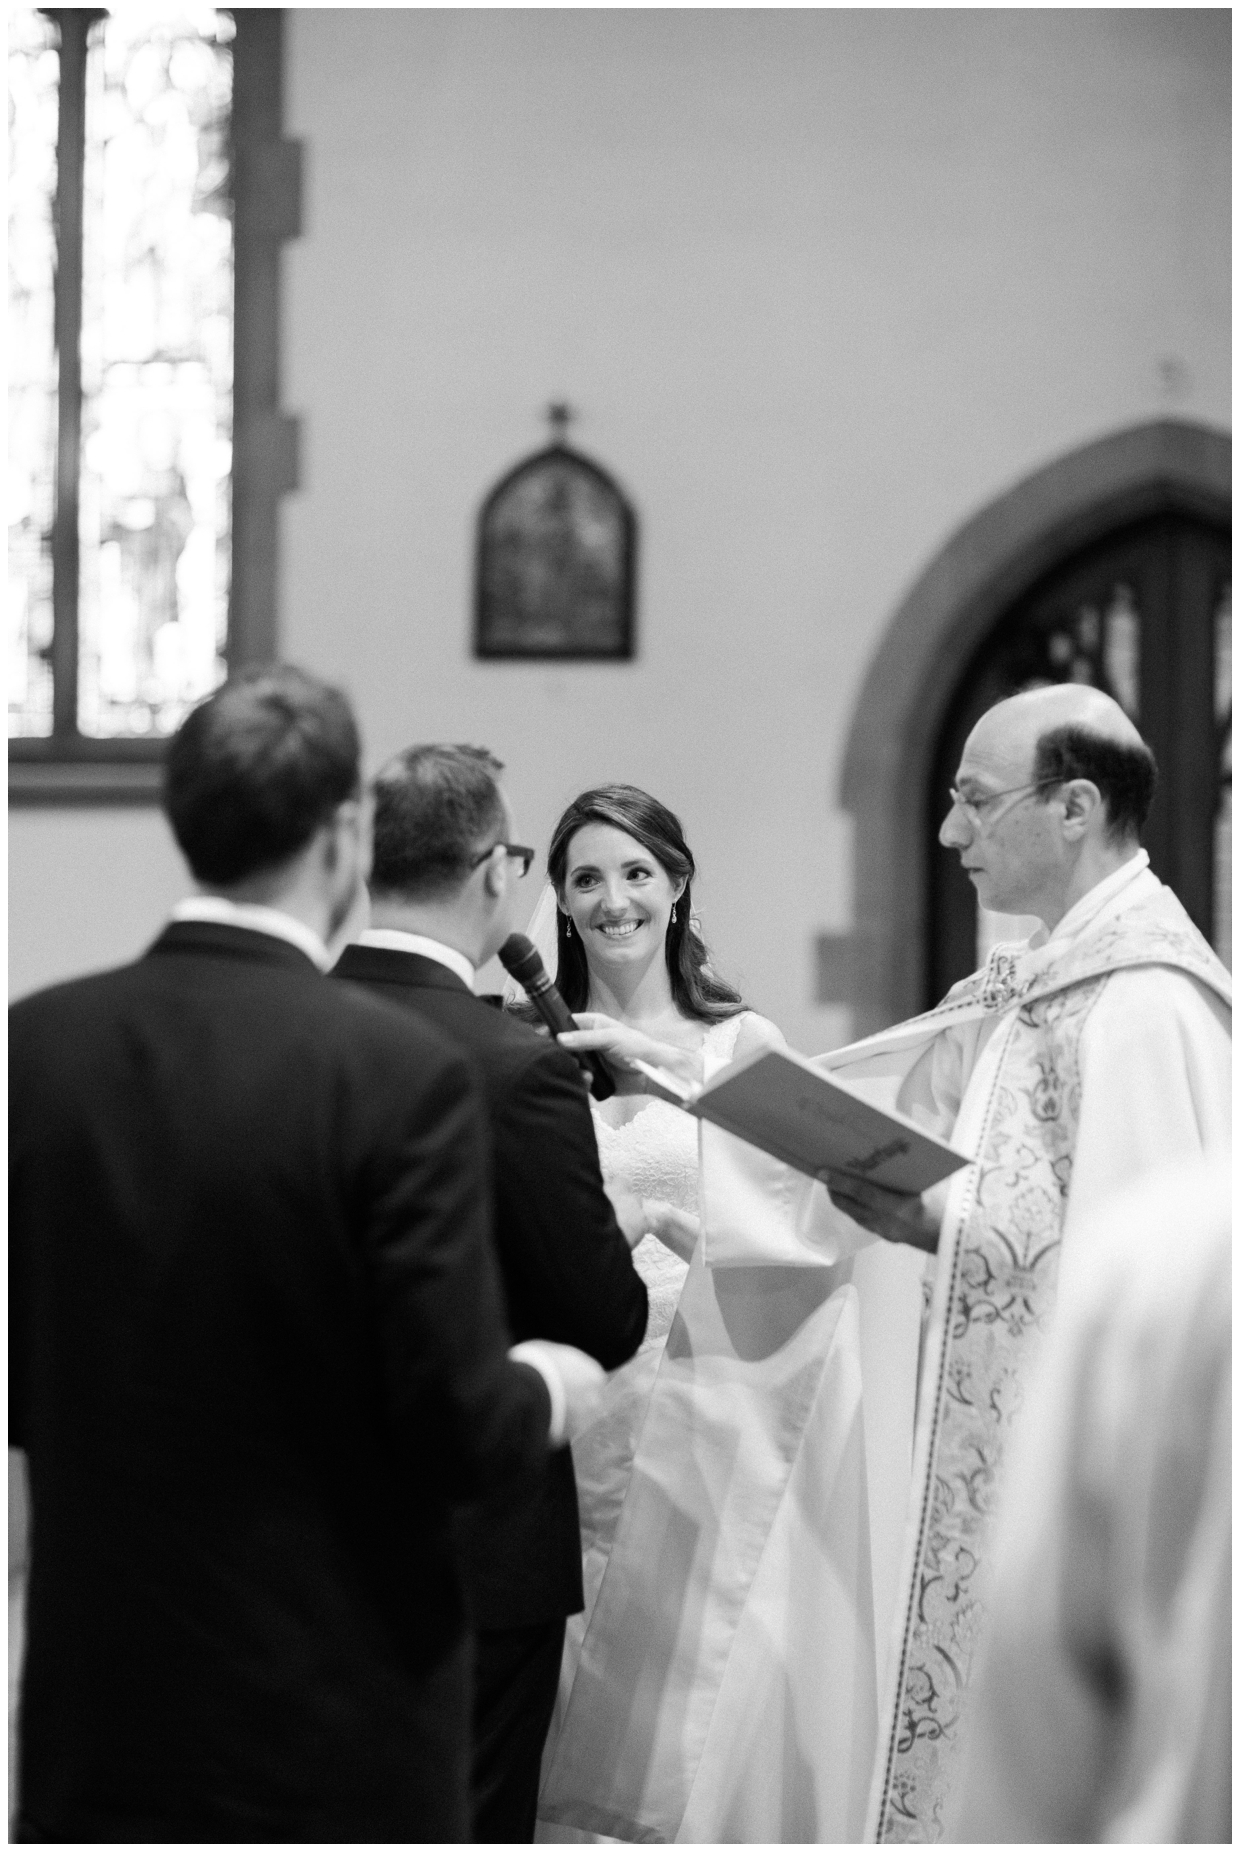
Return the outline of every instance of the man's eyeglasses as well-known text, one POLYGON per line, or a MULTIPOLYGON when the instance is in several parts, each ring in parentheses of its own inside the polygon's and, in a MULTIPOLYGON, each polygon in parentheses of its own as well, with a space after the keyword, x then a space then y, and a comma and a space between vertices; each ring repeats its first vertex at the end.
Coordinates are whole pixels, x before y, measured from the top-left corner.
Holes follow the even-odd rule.
POLYGON ((970 823, 976 827, 982 824, 985 813, 996 803, 1004 798, 1032 792, 1064 781, 1058 778, 1046 778, 1034 782, 978 797, 967 798, 953 787, 948 790, 953 807, 959 809, 970 823))
POLYGON ((469 865, 471 872, 491 855, 496 847, 503 847, 507 856, 512 859, 519 860, 520 864, 517 874, 519 879, 526 876, 535 858, 536 852, 532 847, 509 843, 496 844, 494 842, 473 859, 469 865))

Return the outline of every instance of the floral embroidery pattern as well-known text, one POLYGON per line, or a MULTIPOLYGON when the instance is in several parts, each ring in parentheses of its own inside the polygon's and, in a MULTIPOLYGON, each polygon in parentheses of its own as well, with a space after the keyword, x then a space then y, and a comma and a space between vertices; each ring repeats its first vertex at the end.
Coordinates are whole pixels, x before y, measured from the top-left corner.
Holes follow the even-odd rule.
POLYGON ((1005 1009, 1028 989, 1033 981, 1031 976, 1020 977, 1018 957, 1002 945, 995 947, 982 971, 981 1001, 985 1010, 990 1011, 1005 1009))
POLYGON ((1042 1333, 1053 1309, 1067 1187, 1079 1108, 1079 1040, 1086 1018, 1106 980, 1098 980, 1021 1008, 1004 1065, 1005 1084, 996 1089, 980 1153, 981 1183, 956 1245, 931 1448, 931 1468, 884 1801, 878 1824, 879 1840, 905 1842, 934 1837, 950 1785, 971 1665, 985 1618, 978 1585, 1007 1437, 1020 1405, 1030 1337, 1042 1333))
POLYGON ((1016 944, 996 945, 982 968, 954 985, 940 1004, 910 1022, 932 1028, 966 1015, 1003 1012, 1019 999, 1028 1003, 1127 965, 1166 965, 1188 972, 1231 1003, 1231 977, 1173 894, 1165 888, 1082 936, 1082 940, 1066 954, 1054 942, 1032 951, 1016 944))
POLYGON ((953 1247, 945 1240, 936 1265, 951 1272, 943 1283, 946 1304, 928 1329, 927 1349, 938 1353, 919 1484, 914 1573, 908 1588, 896 1688, 871 1830, 880 1842, 938 1841, 953 1780, 968 1679, 985 1618, 981 1574, 1004 1453, 1029 1372, 1032 1348, 1052 1316, 1080 1105, 1079 1044, 1086 1020, 1111 971, 1157 964, 1183 970, 1230 1003, 1230 978, 1172 893, 1162 888, 1063 949, 997 946, 987 963, 914 1024, 930 1032, 968 1016, 1018 1008, 978 1147, 979 1172, 953 1247))

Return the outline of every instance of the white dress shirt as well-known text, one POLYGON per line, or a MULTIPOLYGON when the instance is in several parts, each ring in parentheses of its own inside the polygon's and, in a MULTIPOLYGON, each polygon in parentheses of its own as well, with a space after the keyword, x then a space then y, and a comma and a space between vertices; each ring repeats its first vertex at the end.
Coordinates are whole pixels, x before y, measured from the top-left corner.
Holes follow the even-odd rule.
POLYGON ((455 972, 472 991, 475 978, 475 967, 461 952, 433 938, 396 928, 368 928, 359 935, 356 943, 364 947, 394 950, 418 955, 432 959, 455 972))
POLYGON ((233 902, 222 896, 205 894, 185 899, 173 907, 169 918, 173 923, 198 922, 222 924, 259 932, 285 941, 297 947, 325 974, 333 962, 323 941, 308 925, 277 909, 257 904, 233 902))

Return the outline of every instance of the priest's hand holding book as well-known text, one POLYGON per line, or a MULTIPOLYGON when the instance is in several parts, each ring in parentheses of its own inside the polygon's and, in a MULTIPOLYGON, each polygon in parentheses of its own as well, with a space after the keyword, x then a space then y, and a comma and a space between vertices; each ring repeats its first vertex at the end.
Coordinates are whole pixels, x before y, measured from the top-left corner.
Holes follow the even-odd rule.
POLYGON ((893 1190, 844 1172, 824 1171, 821 1178, 835 1206, 852 1220, 884 1240, 911 1245, 932 1254, 937 1251, 943 1213, 942 1186, 937 1185, 919 1195, 893 1190))

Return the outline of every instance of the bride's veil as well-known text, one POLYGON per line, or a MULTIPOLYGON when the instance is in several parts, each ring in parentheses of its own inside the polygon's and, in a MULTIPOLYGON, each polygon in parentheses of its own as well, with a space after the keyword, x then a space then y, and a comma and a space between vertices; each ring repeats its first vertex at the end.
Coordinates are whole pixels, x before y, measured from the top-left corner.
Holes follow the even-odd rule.
MULTIPOLYGON (((557 901, 554 887, 548 880, 544 885, 525 932, 537 951, 553 983, 556 977, 558 961, 558 949, 556 919, 557 901)), ((517 980, 506 974, 502 992, 505 1008, 526 1001, 526 993, 517 980)))

